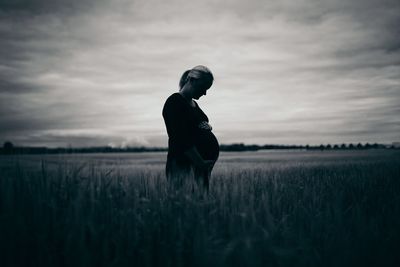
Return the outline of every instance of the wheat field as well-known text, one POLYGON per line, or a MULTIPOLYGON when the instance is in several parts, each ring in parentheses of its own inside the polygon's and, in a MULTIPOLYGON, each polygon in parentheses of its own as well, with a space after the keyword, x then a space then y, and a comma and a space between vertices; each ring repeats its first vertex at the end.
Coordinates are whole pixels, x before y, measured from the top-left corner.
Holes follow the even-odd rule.
POLYGON ((177 189, 170 186, 164 176, 165 153, 38 155, 0 156, 0 266, 245 266, 400 266, 400 256, 398 249, 400 242, 400 150, 367 150, 363 151, 270 151, 231 153, 222 153, 213 173, 208 196, 197 190, 191 191, 193 184, 189 181, 183 188, 177 189))

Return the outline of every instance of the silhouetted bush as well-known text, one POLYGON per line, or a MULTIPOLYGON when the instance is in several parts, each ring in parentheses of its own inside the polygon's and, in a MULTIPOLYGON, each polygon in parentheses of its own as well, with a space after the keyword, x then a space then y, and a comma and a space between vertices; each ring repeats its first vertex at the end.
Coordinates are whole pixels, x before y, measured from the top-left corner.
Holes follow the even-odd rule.
POLYGON ((10 141, 6 141, 3 146, 3 150, 5 154, 12 154, 14 151, 14 146, 10 141))

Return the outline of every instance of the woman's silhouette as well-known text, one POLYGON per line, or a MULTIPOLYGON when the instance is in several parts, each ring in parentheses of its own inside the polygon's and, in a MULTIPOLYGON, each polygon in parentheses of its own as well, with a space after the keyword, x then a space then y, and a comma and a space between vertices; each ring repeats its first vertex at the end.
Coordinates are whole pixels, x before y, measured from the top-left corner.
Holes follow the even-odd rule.
POLYGON ((198 100, 201 96, 206 95, 206 91, 210 88, 213 82, 214 78, 211 72, 207 67, 200 65, 184 72, 179 83, 180 90, 168 97, 164 105, 162 113, 169 138, 168 145, 168 153, 166 167, 166 171, 167 179, 176 184, 181 184, 193 174, 197 183, 204 186, 208 193, 211 171, 219 155, 219 145, 217 140, 213 133, 207 116, 193 99, 198 100))

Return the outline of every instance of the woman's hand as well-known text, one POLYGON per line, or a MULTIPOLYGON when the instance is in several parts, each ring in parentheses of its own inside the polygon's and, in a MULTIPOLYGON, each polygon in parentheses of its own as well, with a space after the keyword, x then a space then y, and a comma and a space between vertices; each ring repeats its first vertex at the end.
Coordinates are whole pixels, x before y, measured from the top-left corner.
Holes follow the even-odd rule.
POLYGON ((205 160, 203 165, 202 168, 203 169, 209 171, 211 171, 215 163, 215 161, 213 160, 205 160))
POLYGON ((202 169, 206 171, 211 171, 215 163, 215 161, 213 160, 204 160, 199 153, 195 147, 194 146, 192 147, 186 151, 185 150, 185 155, 186 155, 190 158, 193 163, 197 168, 202 169))
POLYGON ((211 131, 212 130, 212 126, 206 121, 201 122, 198 126, 198 128, 211 131))

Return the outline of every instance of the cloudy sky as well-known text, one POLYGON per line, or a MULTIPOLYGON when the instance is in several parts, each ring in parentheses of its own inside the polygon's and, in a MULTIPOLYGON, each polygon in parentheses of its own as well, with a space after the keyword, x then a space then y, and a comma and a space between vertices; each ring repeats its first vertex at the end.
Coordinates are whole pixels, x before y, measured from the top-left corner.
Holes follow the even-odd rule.
POLYGON ((167 146, 167 136, 161 113, 166 97, 178 90, 179 77, 187 69, 200 64, 208 66, 214 73, 215 81, 209 93, 198 102, 209 118, 215 134, 221 143, 239 142, 261 144, 309 144, 353 142, 374 142, 391 143, 400 139, 400 0, 280 0, 276 1, 256 0, 205 0, 199 1, 177 0, 94 0, 0 0, 0 143, 9 140, 18 145, 75 146, 111 145, 116 146, 136 145, 167 146))

